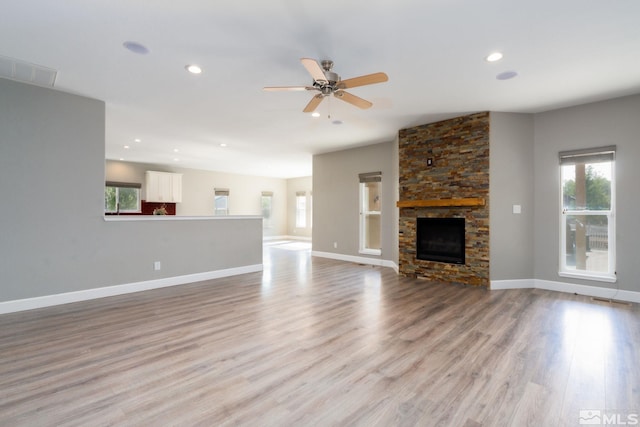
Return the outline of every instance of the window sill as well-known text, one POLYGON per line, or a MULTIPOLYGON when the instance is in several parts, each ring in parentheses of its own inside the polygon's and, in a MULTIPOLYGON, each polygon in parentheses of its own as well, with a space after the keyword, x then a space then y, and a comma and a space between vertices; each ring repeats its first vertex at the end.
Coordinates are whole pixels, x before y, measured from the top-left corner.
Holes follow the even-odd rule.
POLYGON ((559 276, 564 277, 580 279, 596 281, 611 283, 617 282, 617 278, 615 275, 603 274, 570 272, 562 271, 557 273, 559 276))

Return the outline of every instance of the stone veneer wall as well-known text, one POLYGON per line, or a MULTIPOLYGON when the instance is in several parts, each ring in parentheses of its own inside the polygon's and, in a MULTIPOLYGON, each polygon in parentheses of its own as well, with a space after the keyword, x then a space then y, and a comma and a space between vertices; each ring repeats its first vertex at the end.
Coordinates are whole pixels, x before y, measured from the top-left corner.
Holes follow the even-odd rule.
POLYGON ((485 206, 471 207, 421 207, 401 208, 399 215, 399 270, 402 275, 427 279, 442 282, 484 286, 488 288, 490 283, 489 272, 489 129, 490 113, 482 112, 439 122, 405 129, 399 131, 399 169, 400 201, 433 199, 484 198, 486 202, 485 206), (417 217, 465 217, 465 265, 416 260, 416 221, 417 217), (432 159, 432 166, 427 165, 428 159, 432 159))

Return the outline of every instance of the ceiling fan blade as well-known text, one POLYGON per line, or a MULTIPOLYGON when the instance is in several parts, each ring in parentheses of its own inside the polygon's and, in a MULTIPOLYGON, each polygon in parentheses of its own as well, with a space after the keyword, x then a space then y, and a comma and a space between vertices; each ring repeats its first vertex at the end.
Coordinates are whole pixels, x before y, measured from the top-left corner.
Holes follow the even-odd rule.
POLYGON ((340 89, 344 89, 356 87, 373 84, 380 83, 388 81, 388 77, 384 72, 375 73, 361 76, 340 81, 336 86, 340 89))
POLYGON ((303 112, 307 113, 312 112, 315 110, 322 101, 324 99, 324 95, 322 94, 316 94, 311 100, 304 109, 303 112))
POLYGON ((303 65, 311 75, 314 81, 328 83, 328 81, 325 75, 323 70, 316 60, 309 58, 300 58, 303 65))
POLYGON ((268 91, 300 91, 311 90, 315 90, 315 88, 307 86, 281 86, 279 87, 264 87, 263 90, 268 91))
POLYGON ((370 108, 373 104, 366 100, 351 94, 342 90, 340 90, 333 93, 336 97, 359 108, 364 109, 370 108))

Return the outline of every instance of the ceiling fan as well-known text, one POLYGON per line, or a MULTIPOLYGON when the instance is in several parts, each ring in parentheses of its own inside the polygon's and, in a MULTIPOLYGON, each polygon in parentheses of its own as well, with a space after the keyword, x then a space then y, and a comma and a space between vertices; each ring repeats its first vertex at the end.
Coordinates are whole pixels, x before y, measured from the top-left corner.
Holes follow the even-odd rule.
POLYGON ((302 111, 306 113, 314 111, 322 101, 326 97, 332 94, 339 99, 362 109, 369 108, 374 104, 343 90, 361 86, 384 82, 388 81, 388 77, 385 73, 381 72, 370 74, 348 79, 342 81, 339 75, 332 71, 333 65, 333 61, 329 60, 322 60, 319 64, 315 59, 307 58, 301 58, 302 64, 313 78, 313 82, 311 86, 295 86, 265 87, 264 90, 269 91, 302 91, 309 90, 318 91, 319 93, 315 95, 302 111))

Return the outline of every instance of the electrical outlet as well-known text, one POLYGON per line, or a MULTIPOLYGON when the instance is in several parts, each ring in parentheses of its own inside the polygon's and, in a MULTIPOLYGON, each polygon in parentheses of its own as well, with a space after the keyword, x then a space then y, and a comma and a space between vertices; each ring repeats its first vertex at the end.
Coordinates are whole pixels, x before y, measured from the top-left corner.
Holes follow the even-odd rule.
POLYGON ((157 270, 161 270, 161 262, 159 261, 155 261, 154 264, 154 270, 159 271, 157 270))

